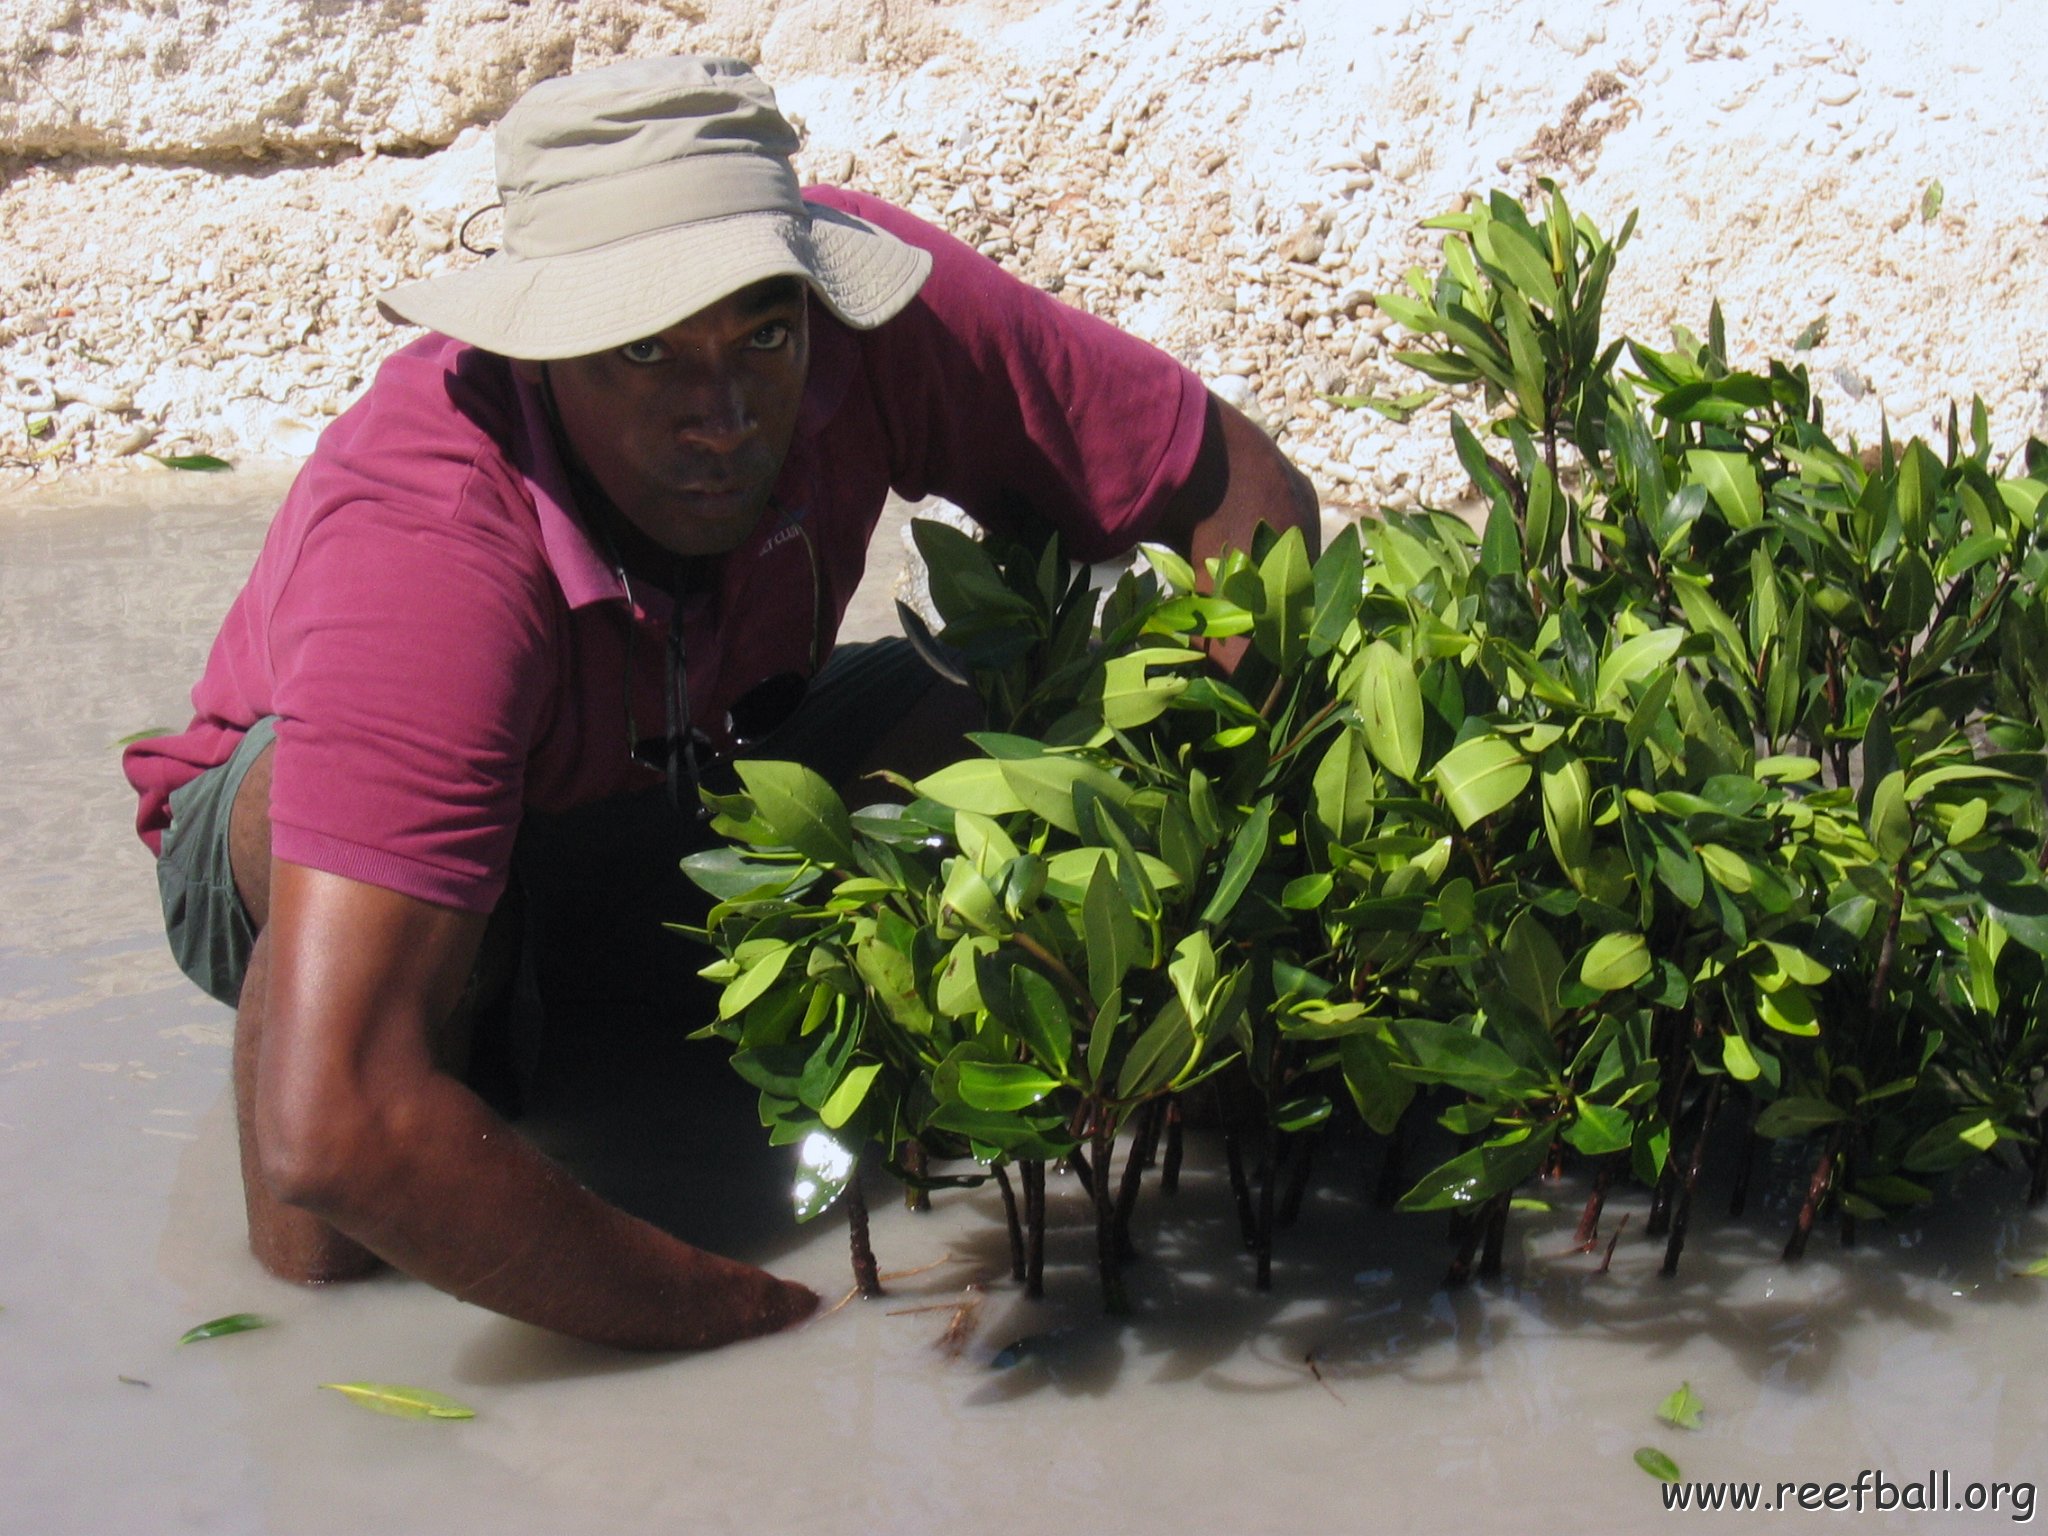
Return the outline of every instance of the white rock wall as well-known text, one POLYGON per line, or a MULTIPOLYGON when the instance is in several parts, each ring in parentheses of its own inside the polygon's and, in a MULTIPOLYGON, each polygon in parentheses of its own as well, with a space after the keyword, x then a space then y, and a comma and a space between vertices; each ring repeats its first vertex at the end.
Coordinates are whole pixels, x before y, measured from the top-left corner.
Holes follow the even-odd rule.
POLYGON ((1525 196, 1549 176, 1610 231, 1632 207, 1643 217, 1611 294, 1610 325, 1656 342, 1722 300, 1739 363, 1756 364, 1825 329, 1803 353, 1839 426, 1925 433, 1981 392, 2003 445, 2048 432, 2048 136, 2039 132, 2037 60, 2048 55, 2048 6, 2029 0, 1277 0, 528 0, 11 0, 28 25, 0 41, 0 469, 29 474, 195 448, 242 460, 300 456, 403 336, 375 315, 377 291, 459 261, 458 220, 491 199, 489 123, 534 78, 628 54, 720 49, 756 59, 808 134, 802 169, 891 196, 1038 284, 1171 350, 1268 425, 1335 502, 1358 507, 1459 495, 1440 398, 1406 426, 1328 404, 1328 393, 1404 394, 1421 383, 1394 358, 1402 337, 1369 303, 1434 246, 1420 221, 1494 186, 1525 196))

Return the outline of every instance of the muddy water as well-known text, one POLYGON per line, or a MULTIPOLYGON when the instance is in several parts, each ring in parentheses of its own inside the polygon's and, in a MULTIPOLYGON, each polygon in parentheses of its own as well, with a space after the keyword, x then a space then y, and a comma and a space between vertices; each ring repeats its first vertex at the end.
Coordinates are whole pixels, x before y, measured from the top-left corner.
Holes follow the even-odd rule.
MULTIPOLYGON (((1025 1303, 1009 1282, 996 1196, 962 1192, 915 1218, 873 1188, 884 1270, 920 1270, 794 1334, 697 1358, 634 1359, 569 1343, 479 1312, 396 1275, 318 1295, 269 1281, 243 1251, 226 1081, 229 1015, 181 982, 164 952, 114 741, 177 720, 215 622, 257 547, 275 480, 137 480, 112 495, 0 500, 0 1358, 0 1530, 11 1533, 481 1531, 524 1532, 1637 1530, 1662 1518, 1658 1489, 1630 1460, 1638 1445, 1661 1445, 1693 1478, 1828 1482, 1870 1468, 1898 1484, 1947 1469, 1953 1487, 2048 1474, 2048 1284, 2007 1275, 2048 1248, 2048 1223, 2019 1210, 2013 1180, 1980 1176, 1970 1204, 1788 1270, 1777 1262, 1783 1202, 1736 1223, 1704 1210, 1678 1282, 1657 1279, 1655 1246, 1623 1237, 1608 1276, 1568 1250, 1575 1190, 1547 1191, 1555 1211, 1516 1214, 1506 1280, 1447 1295, 1441 1227, 1362 1214, 1358 1194, 1373 1171, 1340 1150, 1282 1243, 1272 1294, 1254 1295, 1209 1148, 1196 1139, 1182 1194, 1141 1214, 1135 1268, 1136 1319, 1115 1329, 1095 1316, 1088 1217, 1069 1181, 1054 1180, 1047 1302, 1025 1303), (418 1423, 368 1416, 317 1384, 358 1378, 433 1386, 476 1406, 470 1423, 418 1423), (172 1342, 192 1322, 243 1309, 269 1315, 273 1328, 186 1348, 172 1342), (1652 1410, 1683 1379, 1707 1404, 1699 1432, 1660 1426, 1652 1410), (964 1300, 967 1344, 955 1358, 937 1347, 964 1300)), ((782 1212, 787 1163, 764 1149, 723 1069, 668 1031, 608 1030, 598 1020, 537 1103, 529 1131, 622 1203, 839 1296, 846 1286, 843 1230, 833 1217, 799 1229, 782 1212)), ((1870 1529, 2003 1529, 2005 1516, 1867 1515, 1870 1529)))

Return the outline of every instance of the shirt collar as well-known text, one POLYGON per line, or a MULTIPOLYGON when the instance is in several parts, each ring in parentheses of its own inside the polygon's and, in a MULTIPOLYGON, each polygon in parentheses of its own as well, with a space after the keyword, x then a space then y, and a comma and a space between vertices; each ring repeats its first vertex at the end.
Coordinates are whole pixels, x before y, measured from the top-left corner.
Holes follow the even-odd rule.
POLYGON ((571 610, 608 600, 624 600, 629 596, 619 572, 610 564, 576 513, 569 474, 557 451, 545 402, 538 387, 512 368, 515 389, 523 421, 523 445, 527 462, 519 465, 536 509, 544 553, 571 610))

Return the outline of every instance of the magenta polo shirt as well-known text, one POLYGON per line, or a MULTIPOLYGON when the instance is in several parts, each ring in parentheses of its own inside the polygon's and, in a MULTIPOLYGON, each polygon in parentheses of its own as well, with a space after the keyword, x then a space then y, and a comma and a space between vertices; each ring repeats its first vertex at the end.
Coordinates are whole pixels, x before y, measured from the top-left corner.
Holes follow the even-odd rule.
MULTIPOLYGON (((630 759, 628 704, 642 736, 662 733, 668 596, 640 582, 628 589, 580 523, 540 400, 503 359, 430 333, 389 357, 363 398, 329 427, 287 496, 211 650, 186 731, 131 745, 123 767, 140 796, 138 833, 157 852, 175 789, 227 758, 255 720, 278 717, 271 800, 275 856, 458 909, 487 912, 502 892, 523 807, 554 812, 660 781, 630 759)), ((1060 529, 1071 557, 1096 560, 1135 544, 1192 471, 1205 421, 1203 386, 1168 356, 1027 286, 947 235, 880 201, 837 189, 806 195, 864 218, 933 253, 933 273, 908 308, 876 331, 854 332, 813 305, 811 366, 793 445, 769 510, 744 546, 721 559, 715 589, 687 601, 681 618, 692 721, 718 741, 731 703, 760 681, 822 661, 856 585, 887 494, 944 496, 992 527, 1026 507, 1060 529)))

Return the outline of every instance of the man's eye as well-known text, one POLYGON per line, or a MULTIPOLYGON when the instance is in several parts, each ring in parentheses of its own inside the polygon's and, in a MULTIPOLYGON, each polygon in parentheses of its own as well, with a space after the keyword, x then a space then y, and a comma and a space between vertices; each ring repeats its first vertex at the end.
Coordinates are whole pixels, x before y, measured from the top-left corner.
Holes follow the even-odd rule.
POLYGON ((787 344, 791 335, 791 327, 787 322, 775 321, 762 326, 755 331, 750 339, 750 343, 754 348, 762 350, 776 350, 787 344))
POLYGON ((644 339, 626 344, 619 349, 620 355, 628 361, 637 364, 647 364, 659 361, 666 355, 659 341, 644 339))

